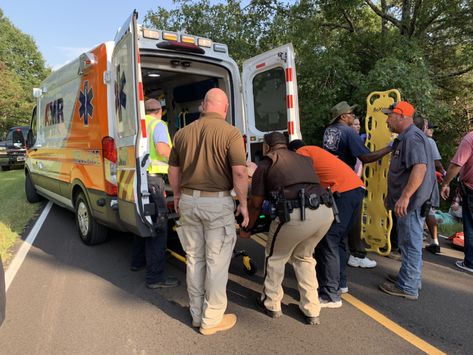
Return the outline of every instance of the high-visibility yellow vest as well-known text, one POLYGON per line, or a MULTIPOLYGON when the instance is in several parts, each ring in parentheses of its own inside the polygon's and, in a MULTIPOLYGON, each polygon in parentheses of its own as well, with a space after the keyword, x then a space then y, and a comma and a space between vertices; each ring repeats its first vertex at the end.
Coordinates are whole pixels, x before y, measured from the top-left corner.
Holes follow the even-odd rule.
POLYGON ((149 157, 151 162, 148 169, 148 173, 159 174, 168 174, 168 159, 157 152, 155 144, 153 138, 153 133, 155 128, 157 124, 163 124, 166 128, 167 135, 170 148, 172 148, 172 141, 169 132, 168 127, 166 122, 149 115, 145 115, 147 130, 149 133, 149 157))

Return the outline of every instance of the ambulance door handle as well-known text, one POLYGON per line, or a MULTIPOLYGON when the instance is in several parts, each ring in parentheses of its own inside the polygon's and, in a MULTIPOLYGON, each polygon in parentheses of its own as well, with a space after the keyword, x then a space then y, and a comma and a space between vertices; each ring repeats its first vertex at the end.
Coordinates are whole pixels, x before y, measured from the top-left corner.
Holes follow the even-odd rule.
POLYGON ((141 168, 144 168, 146 164, 148 159, 149 159, 149 154, 146 154, 143 159, 141 163, 141 168))

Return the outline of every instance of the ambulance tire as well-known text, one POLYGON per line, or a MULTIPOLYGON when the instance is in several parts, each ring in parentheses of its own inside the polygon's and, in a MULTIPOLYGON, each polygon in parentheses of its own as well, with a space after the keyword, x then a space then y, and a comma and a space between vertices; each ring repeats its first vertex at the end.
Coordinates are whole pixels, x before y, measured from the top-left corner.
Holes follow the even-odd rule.
POLYGON ((25 192, 27 200, 30 203, 36 203, 42 200, 42 198, 37 192, 31 180, 29 173, 27 173, 25 177, 25 192))
POLYGON ((77 229, 80 237, 83 243, 87 245, 94 245, 102 243, 108 240, 108 229, 104 226, 98 223, 92 215, 86 197, 81 191, 77 196, 75 203, 75 216, 77 229))

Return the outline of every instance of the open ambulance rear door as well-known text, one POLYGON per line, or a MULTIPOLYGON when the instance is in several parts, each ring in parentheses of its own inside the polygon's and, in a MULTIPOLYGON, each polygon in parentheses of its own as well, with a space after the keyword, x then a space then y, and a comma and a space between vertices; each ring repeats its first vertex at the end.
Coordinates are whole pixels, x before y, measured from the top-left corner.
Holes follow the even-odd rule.
POLYGON ((286 44, 247 60, 243 63, 242 82, 247 123, 245 132, 249 157, 253 161, 257 161, 261 158, 262 150, 262 142, 264 134, 275 131, 286 132, 289 136, 289 140, 301 139, 297 87, 294 53, 292 44, 286 44))
POLYGON ((115 94, 115 121, 117 157, 117 179, 118 191, 117 195, 118 211, 121 221, 127 226, 129 230, 138 235, 147 236, 151 233, 153 208, 149 203, 149 198, 147 178, 148 148, 148 142, 145 119, 144 102, 138 44, 137 14, 135 10, 116 34, 115 41, 115 46, 112 56, 112 63, 111 67, 115 94))

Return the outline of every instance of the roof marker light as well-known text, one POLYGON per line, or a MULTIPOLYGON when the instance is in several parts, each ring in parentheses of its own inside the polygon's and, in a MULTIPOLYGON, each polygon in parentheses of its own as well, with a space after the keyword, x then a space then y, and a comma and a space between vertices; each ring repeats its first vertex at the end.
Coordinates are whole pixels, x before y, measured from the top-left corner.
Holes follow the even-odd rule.
POLYGON ((197 39, 193 36, 186 35, 182 35, 181 38, 181 42, 186 43, 195 44, 196 40, 197 39))
POLYGON ((198 41, 198 45, 202 47, 206 47, 210 48, 212 45, 212 41, 210 39, 204 38, 199 38, 198 41))
POLYGON ((214 51, 216 52, 227 53, 227 46, 222 44, 214 44, 214 51))
POLYGON ((151 39, 159 39, 160 37, 160 32, 158 31, 147 29, 143 29, 143 37, 151 39))
POLYGON ((177 34, 168 32, 163 32, 163 39, 166 40, 173 41, 177 41, 178 39, 178 38, 177 34))

